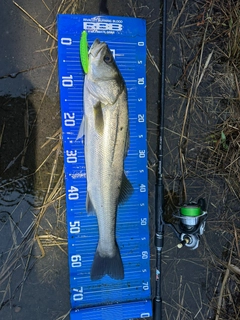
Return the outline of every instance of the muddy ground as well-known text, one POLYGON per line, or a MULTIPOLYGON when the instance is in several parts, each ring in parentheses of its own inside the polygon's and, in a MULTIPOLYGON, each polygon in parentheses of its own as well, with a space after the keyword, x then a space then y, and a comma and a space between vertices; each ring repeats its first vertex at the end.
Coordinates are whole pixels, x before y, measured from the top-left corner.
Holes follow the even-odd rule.
MULTIPOLYGON (((0 4, 1 49, 0 70, 0 228, 1 235, 0 250, 0 318, 8 320, 22 319, 48 320, 67 319, 70 308, 64 195, 62 146, 60 137, 61 131, 57 68, 56 13, 61 12, 91 14, 98 14, 98 1, 70 1, 17 0, 18 4, 54 37, 48 35, 10 0, 2 0, 0 4)), ((166 220, 182 202, 206 198, 209 215, 206 231, 198 249, 194 251, 184 248, 180 250, 176 247, 178 242, 171 229, 166 227, 163 256, 162 279, 163 319, 175 320, 196 319, 215 319, 223 279, 227 269, 225 262, 231 261, 235 266, 239 258, 235 255, 229 261, 229 252, 238 242, 234 243, 233 230, 239 231, 239 225, 234 224, 237 219, 238 195, 229 192, 229 185, 215 164, 211 164, 212 155, 211 148, 220 138, 210 135, 214 127, 226 120, 232 110, 226 108, 226 100, 235 95, 234 74, 227 69, 215 42, 203 42, 203 37, 214 33, 210 18, 224 14, 205 1, 168 1, 168 24, 165 127, 164 152, 164 180, 166 192, 166 220)), ((157 160, 159 89, 159 67, 161 28, 161 2, 139 0, 109 1, 108 9, 111 15, 134 16, 146 19, 148 31, 147 89, 149 189, 149 205, 152 257, 152 289, 154 297, 154 207, 157 160)), ((225 308, 221 319, 235 319, 239 311, 237 304, 239 292, 235 279, 238 275, 234 273, 227 279, 229 298, 224 300, 225 308), (224 314, 227 309, 229 318, 224 314)))

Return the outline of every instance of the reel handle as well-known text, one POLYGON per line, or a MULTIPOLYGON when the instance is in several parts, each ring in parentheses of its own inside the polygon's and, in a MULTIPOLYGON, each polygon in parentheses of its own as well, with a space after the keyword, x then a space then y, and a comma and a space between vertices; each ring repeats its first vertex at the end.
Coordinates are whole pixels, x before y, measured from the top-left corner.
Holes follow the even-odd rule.
POLYGON ((183 240, 176 246, 180 249, 190 242, 189 236, 188 238, 187 235, 184 239, 185 240, 183 240))

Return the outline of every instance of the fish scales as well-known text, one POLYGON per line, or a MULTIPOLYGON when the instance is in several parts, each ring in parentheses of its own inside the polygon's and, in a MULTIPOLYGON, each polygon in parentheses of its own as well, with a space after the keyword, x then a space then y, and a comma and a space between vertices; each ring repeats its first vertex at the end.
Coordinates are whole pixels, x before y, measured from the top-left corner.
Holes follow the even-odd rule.
POLYGON ((127 199, 133 191, 131 184, 127 179, 124 172, 124 159, 126 156, 129 144, 128 108, 126 86, 114 60, 111 52, 105 43, 96 39, 89 51, 89 71, 85 77, 84 88, 84 118, 80 128, 78 138, 85 134, 85 158, 87 178, 87 194, 86 207, 87 211, 96 213, 98 221, 99 235, 99 240, 91 271, 91 280, 98 280, 106 274, 115 279, 124 279, 124 274, 123 265, 116 239, 116 217, 119 202, 127 199))

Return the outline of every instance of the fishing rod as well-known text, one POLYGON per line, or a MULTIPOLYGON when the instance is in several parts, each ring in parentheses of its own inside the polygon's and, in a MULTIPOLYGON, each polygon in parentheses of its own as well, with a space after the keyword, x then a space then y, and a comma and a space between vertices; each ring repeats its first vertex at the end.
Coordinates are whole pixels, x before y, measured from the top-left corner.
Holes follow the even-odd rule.
MULTIPOLYGON (((163 0, 162 17, 162 42, 161 73, 161 77, 160 81, 161 85, 160 96, 160 119, 159 132, 158 167, 156 188, 155 219, 155 235, 156 257, 156 278, 155 293, 153 315, 155 320, 162 320, 162 307, 161 284, 161 259, 163 244, 164 226, 167 225, 172 229, 179 240, 177 247, 181 249, 184 245, 192 250, 198 248, 200 237, 204 231, 206 219, 207 217, 206 204, 204 199, 200 198, 197 203, 191 202, 182 206, 178 212, 173 215, 179 220, 178 228, 171 223, 164 222, 164 195, 163 172, 163 152, 164 130, 164 119, 165 97, 166 58, 166 44, 167 22, 167 0, 163 0)), ((107 6, 107 0, 99 0, 99 14, 108 15, 109 13, 107 6)))
POLYGON ((166 64, 166 40, 167 18, 167 0, 163 0, 162 17, 162 44, 161 71, 161 75, 160 104, 160 120, 159 133, 158 166, 157 179, 155 199, 155 236, 156 258, 156 275, 155 294, 154 305, 153 310, 154 320, 162 320, 162 307, 161 284, 161 258, 163 245, 164 223, 163 219, 164 201, 163 169, 163 149, 164 127, 164 114, 165 92, 165 86, 166 64))
POLYGON ((163 152, 164 130, 164 119, 165 97, 166 58, 166 43, 167 21, 167 0, 163 0, 162 15, 162 38, 161 77, 160 82, 161 86, 160 93, 160 113, 158 159, 158 167, 156 188, 155 201, 155 236, 156 258, 156 275, 155 294, 153 312, 154 320, 162 320, 162 306, 161 283, 161 258, 163 245, 164 227, 166 225, 170 227, 174 232, 176 236, 180 241, 177 246, 179 249, 185 246, 193 250, 197 248, 199 244, 200 237, 203 233, 205 229, 205 225, 207 217, 206 205, 205 201, 202 197, 196 202, 192 202, 182 205, 179 211, 172 215, 179 220, 178 227, 164 221, 164 195, 163 172, 163 152))
POLYGON ((100 0, 99 3, 99 14, 104 15, 109 15, 109 11, 107 7, 107 0, 100 0))

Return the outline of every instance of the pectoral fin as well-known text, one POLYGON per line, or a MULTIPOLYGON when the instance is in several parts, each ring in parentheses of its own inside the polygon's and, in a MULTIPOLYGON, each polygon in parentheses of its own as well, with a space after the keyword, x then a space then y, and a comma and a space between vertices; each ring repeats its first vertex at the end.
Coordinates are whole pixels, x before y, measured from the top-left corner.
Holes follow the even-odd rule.
POLYGON ((132 194, 134 190, 132 185, 128 179, 127 178, 124 172, 123 174, 121 187, 119 199, 119 203, 122 203, 128 200, 132 194))
POLYGON ((99 101, 94 107, 94 114, 95 124, 95 128, 98 134, 101 135, 103 134, 104 126, 104 124, 103 115, 101 102, 99 101))

